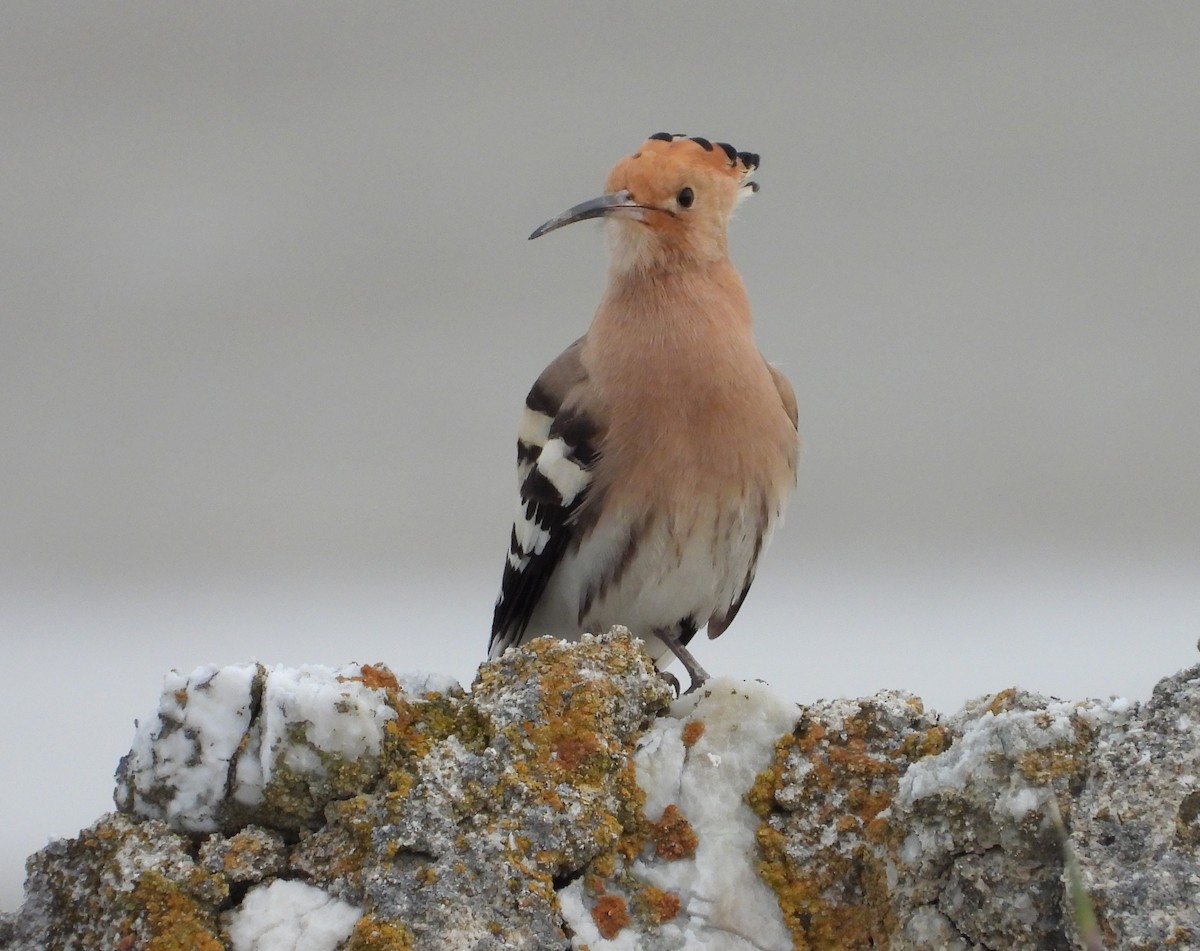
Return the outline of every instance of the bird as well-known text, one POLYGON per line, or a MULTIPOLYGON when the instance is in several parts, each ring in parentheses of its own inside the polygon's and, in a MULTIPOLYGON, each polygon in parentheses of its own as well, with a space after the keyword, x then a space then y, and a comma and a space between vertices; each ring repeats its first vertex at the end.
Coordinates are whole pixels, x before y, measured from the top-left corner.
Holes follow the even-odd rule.
POLYGON ((752 178, 760 156, 697 136, 657 132, 611 169, 602 195, 572 207, 535 229, 530 241, 580 220, 602 218, 609 247, 608 282, 588 330, 548 365, 528 392, 518 428, 517 461, 519 496, 489 642, 489 659, 542 634, 571 640, 621 624, 641 639, 659 671, 678 658, 696 690, 709 676, 687 646, 702 627, 714 639, 727 629, 744 603, 758 564, 795 488, 799 447, 796 397, 788 379, 761 354, 754 340, 748 293, 728 254, 727 226, 737 204, 759 190, 752 178))

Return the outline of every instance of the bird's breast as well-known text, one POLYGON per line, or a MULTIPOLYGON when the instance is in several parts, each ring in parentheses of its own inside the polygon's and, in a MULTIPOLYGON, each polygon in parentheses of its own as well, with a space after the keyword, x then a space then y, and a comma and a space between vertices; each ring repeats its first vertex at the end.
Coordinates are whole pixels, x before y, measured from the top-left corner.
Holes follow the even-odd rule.
POLYGON ((755 360, 742 374, 689 372, 682 366, 661 369, 654 384, 639 373, 613 387, 608 395, 607 430, 600 447, 595 487, 609 494, 609 501, 635 505, 639 500, 665 511, 685 512, 696 507, 737 507, 746 496, 763 494, 773 497, 786 495, 794 481, 797 433, 782 405, 766 365, 754 351, 755 360))

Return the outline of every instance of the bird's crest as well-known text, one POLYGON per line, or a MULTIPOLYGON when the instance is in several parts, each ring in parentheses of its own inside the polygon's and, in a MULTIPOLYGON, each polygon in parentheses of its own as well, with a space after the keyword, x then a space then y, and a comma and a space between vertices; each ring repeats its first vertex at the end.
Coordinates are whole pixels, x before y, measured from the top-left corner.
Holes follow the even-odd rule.
POLYGON ((657 152, 674 153, 690 164, 704 163, 736 179, 752 192, 758 190, 757 184, 746 180, 759 167, 760 159, 758 154, 745 151, 738 151, 732 145, 722 142, 714 142, 699 136, 688 137, 684 134, 659 132, 649 137, 634 158, 640 157, 641 152, 649 150, 657 152))

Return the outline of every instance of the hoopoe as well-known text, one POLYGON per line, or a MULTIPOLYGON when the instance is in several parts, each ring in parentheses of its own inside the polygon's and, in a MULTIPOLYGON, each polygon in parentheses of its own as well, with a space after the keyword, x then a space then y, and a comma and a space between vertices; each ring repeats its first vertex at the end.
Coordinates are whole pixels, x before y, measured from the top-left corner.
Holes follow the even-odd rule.
POLYGON ((570 638, 622 624, 644 640, 657 665, 671 653, 687 668, 693 690, 708 677, 686 647, 701 626, 715 639, 730 625, 745 599, 759 560, 795 484, 798 448, 796 400, 790 384, 760 353, 753 340, 748 295, 727 254, 727 224, 736 204, 759 188, 749 177, 759 165, 759 156, 701 138, 658 133, 611 169, 603 195, 573 207, 534 230, 531 240, 573 222, 600 217, 605 219, 611 256, 607 288, 588 330, 544 370, 527 396, 516 443, 520 497, 489 643, 489 657, 543 633, 570 638))

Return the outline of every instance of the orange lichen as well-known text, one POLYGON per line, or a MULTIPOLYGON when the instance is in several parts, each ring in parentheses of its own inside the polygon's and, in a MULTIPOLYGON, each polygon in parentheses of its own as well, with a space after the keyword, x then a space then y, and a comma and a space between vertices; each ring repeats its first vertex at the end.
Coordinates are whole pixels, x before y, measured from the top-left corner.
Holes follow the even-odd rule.
POLYGON ((704 722, 699 720, 690 720, 685 725, 682 731, 681 738, 684 746, 690 748, 704 735, 706 727, 704 722))
POLYGON ((1017 768, 1023 777, 1035 786, 1044 786, 1053 784, 1055 780, 1073 778, 1081 772, 1086 764, 1080 749, 1057 747, 1031 748, 1016 757, 1017 768))
MULTIPOLYGON (((550 639, 537 639, 506 658, 506 663, 518 666, 509 676, 536 678, 540 685, 538 711, 532 718, 503 728, 502 734, 526 755, 516 758, 513 771, 502 780, 518 784, 557 811, 564 806, 562 790, 569 788, 581 802, 611 802, 616 810, 588 809, 582 815, 600 855, 618 850, 624 836, 640 825, 644 794, 636 780, 631 750, 611 747, 611 737, 595 728, 611 718, 622 688, 611 679, 579 681, 579 653, 605 653, 608 663, 628 657, 627 664, 640 659, 637 653, 615 651, 600 641, 570 645, 550 639)), ((544 852, 538 856, 539 867, 558 869, 564 858, 544 852)), ((491 682, 492 665, 482 667, 476 691, 491 682)))
POLYGON ((415 764, 426 756, 434 746, 453 735, 466 749, 480 751, 488 744, 488 729, 476 707, 439 694, 432 694, 421 700, 410 700, 397 688, 388 688, 388 704, 395 710, 396 716, 387 722, 382 753, 386 781, 385 786, 387 798, 400 810, 415 781, 415 764))
POLYGON ((911 761, 943 751, 949 744, 949 733, 940 727, 915 728, 909 717, 920 713, 910 700, 907 712, 898 715, 873 702, 860 703, 857 713, 834 720, 836 727, 810 716, 803 718, 792 733, 776 742, 774 764, 757 777, 746 801, 763 820, 757 831, 762 879, 775 891, 796 948, 817 951, 886 947, 895 922, 888 898, 887 870, 896 846, 887 817, 900 776, 911 761), (824 839, 830 829, 837 833, 833 843, 824 839))
POLYGON ((679 896, 671 892, 652 886, 648 885, 639 890, 634 900, 637 911, 652 925, 661 925, 677 916, 681 907, 681 902, 679 896))
POLYGON ((885 865, 859 850, 852 858, 816 863, 820 867, 805 874, 792 867, 786 855, 786 836, 764 824, 759 827, 757 838, 763 854, 760 870, 763 879, 776 893, 785 921, 792 933, 795 947, 807 951, 843 951, 860 948, 886 948, 895 923, 889 907, 885 865), (857 901, 849 902, 835 898, 845 887, 847 878, 852 878, 857 901))
POLYGON ((367 688, 391 690, 399 690, 399 684, 395 676, 385 665, 362 665, 360 676, 356 679, 361 681, 367 688))
MULTIPOLYGON (((1052 745, 1027 750, 1016 757, 1016 765, 1019 772, 1031 785, 1062 788, 1064 783, 1069 785, 1079 778, 1087 764, 1086 751, 1094 739, 1095 729, 1080 717, 1072 717, 1073 735, 1052 745)), ((1067 797, 1061 806, 1065 811, 1069 811, 1071 801, 1067 797)))
POLYGON ((598 899, 591 912, 593 920, 603 938, 611 940, 625 927, 631 922, 625 900, 618 895, 606 894, 598 899))
POLYGON ((344 951, 414 951, 413 937, 409 929, 400 924, 370 915, 364 915, 356 923, 347 942, 344 946, 344 951))
POLYGON ((386 724, 385 730, 388 737, 398 749, 417 759, 424 757, 437 737, 431 735, 426 728, 422 718, 424 705, 397 698, 394 708, 397 715, 386 724))
POLYGON ((141 910, 141 916, 147 937, 144 947, 145 951, 224 951, 224 946, 217 935, 215 918, 212 911, 204 909, 197 900, 159 873, 153 871, 142 874, 131 895, 141 910))
MULTIPOLYGON (((221 872, 231 881, 238 882, 257 880, 276 871, 283 863, 283 846, 281 841, 247 830, 242 830, 225 840, 223 852, 218 852, 221 872)), ((206 862, 207 867, 213 867, 206 862)))
POLYGON ((602 750, 601 744, 594 731, 588 730, 583 730, 576 734, 560 737, 555 743, 553 749, 558 762, 566 769, 573 770, 579 769, 587 759, 602 750))
POLYGON ((903 759, 910 762, 915 761, 929 755, 936 755, 946 751, 952 745, 953 737, 949 730, 940 726, 934 726, 927 729, 910 734, 902 740, 899 749, 900 754, 903 759))
POLYGON ((775 751, 771 767, 759 773, 751 787, 744 797, 747 804, 760 818, 767 818, 775 808, 775 793, 779 789, 786 771, 788 756, 795 744, 794 734, 788 734, 775 742, 775 751))
POLYGON ((650 833, 657 856, 668 861, 674 861, 694 856, 698 843, 697 836, 689 821, 676 804, 670 804, 665 808, 661 818, 653 825, 650 833))

